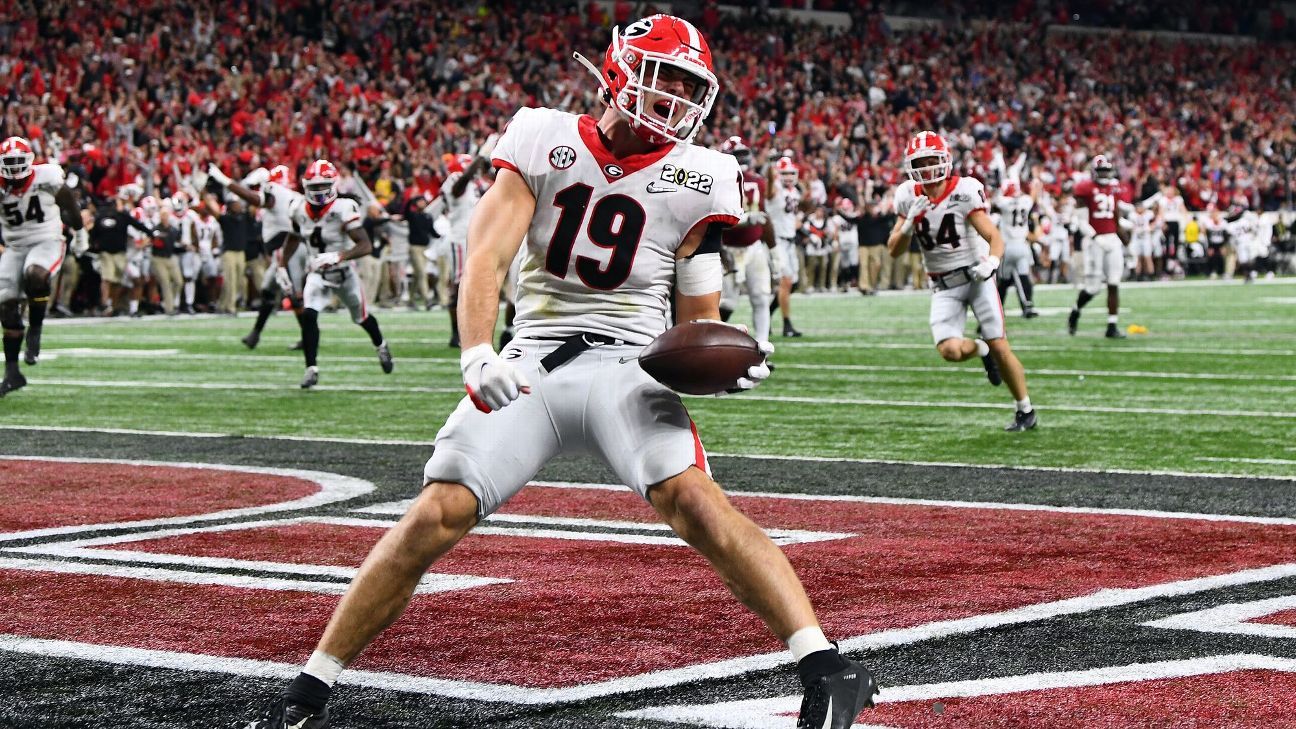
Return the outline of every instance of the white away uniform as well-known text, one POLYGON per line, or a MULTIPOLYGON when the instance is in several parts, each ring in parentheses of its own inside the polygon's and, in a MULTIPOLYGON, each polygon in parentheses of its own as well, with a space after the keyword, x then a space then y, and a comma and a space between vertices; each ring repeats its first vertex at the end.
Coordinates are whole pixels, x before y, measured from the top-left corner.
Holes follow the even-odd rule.
POLYGON ((196 247, 196 251, 186 251, 181 260, 182 272, 185 280, 193 280, 197 277, 212 278, 219 274, 219 268, 215 255, 222 243, 222 233, 218 219, 213 214, 205 218, 191 210, 188 220, 191 238, 188 244, 196 247))
MULTIPOLYGON (((302 195, 283 185, 276 183, 265 183, 260 190, 262 210, 262 241, 275 249, 261 283, 262 290, 270 289, 275 283, 275 274, 281 263, 284 241, 282 237, 293 232, 291 213, 294 207, 304 199, 302 195), (268 197, 270 205, 266 205, 268 197)), ((287 266, 295 291, 283 293, 291 295, 302 292, 304 288, 305 270, 309 255, 307 246, 299 245, 287 266)))
POLYGON ((1133 254, 1138 257, 1155 257, 1161 255, 1159 236, 1154 226, 1156 215, 1151 209, 1140 212, 1136 212, 1131 215, 1131 222, 1133 226, 1131 237, 1131 246, 1133 254))
MULTIPOLYGON (((348 233, 362 227, 362 217, 358 203, 351 199, 339 197, 317 211, 303 199, 292 208, 291 219, 295 234, 302 239, 297 249, 307 248, 307 258, 326 252, 345 252, 356 245, 348 233)), ((343 261, 326 270, 310 272, 305 277, 303 300, 304 307, 318 312, 323 310, 334 295, 347 307, 354 322, 358 324, 368 317, 363 286, 354 261, 343 261)))
POLYGON ((1029 275, 1033 257, 1027 238, 1030 226, 1030 213, 1034 205, 1032 198, 1026 195, 1017 195, 1012 197, 1000 196, 995 203, 1001 214, 999 225, 1005 244, 1004 255, 999 272, 1000 277, 1009 279, 1014 272, 1024 277, 1029 275))
MULTIPOLYGON (((920 247, 933 292, 929 321, 936 344, 948 339, 963 337, 967 308, 971 307, 981 327, 983 339, 1003 338, 1005 332, 1002 307, 994 281, 977 282, 971 279, 970 270, 988 251, 988 246, 967 219, 976 210, 986 212, 988 207, 982 183, 972 178, 954 176, 948 182, 944 196, 931 199, 935 206, 914 221, 914 238, 920 247)), ((896 214, 906 217, 919 191, 911 180, 900 185, 895 194, 896 214)))
MULTIPOLYGON (((152 238, 146 233, 130 228, 127 233, 130 241, 126 254, 126 264, 123 274, 122 285, 131 287, 140 282, 148 280, 152 275, 151 265, 152 253, 152 238)), ((157 228, 160 223, 160 216, 156 214, 150 215, 145 212, 143 208, 137 207, 132 211, 132 217, 149 228, 157 228)))
POLYGON ((449 234, 438 240, 436 244, 438 251, 438 267, 451 285, 457 286, 461 278, 466 249, 468 226, 474 207, 482 195, 482 191, 476 180, 470 181, 461 196, 456 198, 450 193, 451 188, 463 173, 451 173, 442 185, 441 194, 445 201, 445 215, 449 225, 449 234))
MULTIPOLYGON (((516 337, 501 354, 529 381, 532 391, 495 413, 482 413, 465 397, 437 435, 435 449, 425 468, 425 480, 464 483, 477 497, 481 515, 490 514, 527 483, 548 460, 563 453, 600 457, 624 483, 639 493, 695 465, 706 470, 705 454, 680 397, 648 376, 636 363, 638 352, 668 327, 668 309, 676 271, 676 251, 691 231, 702 226, 736 224, 741 212, 738 165, 734 157, 698 146, 675 144, 633 157, 615 159, 601 142, 594 118, 554 110, 523 108, 513 117, 493 154, 494 166, 519 173, 537 201, 526 239, 518 286, 516 337), (561 361, 556 358, 574 350, 574 357, 561 361)), ((722 278, 717 268, 713 290, 720 290, 722 278)))
POLYGON ((777 266, 782 277, 790 278, 794 285, 799 281, 799 263, 795 243, 795 238, 798 225, 798 209, 802 195, 798 187, 785 187, 781 180, 776 179, 767 204, 766 209, 771 221, 776 243, 774 254, 777 258, 777 266))
POLYGON ((0 187, 0 229, 3 233, 4 252, 0 256, 0 301, 12 300, 21 297, 23 272, 29 267, 38 266, 50 272, 51 281, 58 272, 64 259, 65 243, 62 233, 62 222, 55 196, 64 185, 64 173, 59 165, 51 164, 34 165, 24 187, 12 189, 7 186, 0 187))

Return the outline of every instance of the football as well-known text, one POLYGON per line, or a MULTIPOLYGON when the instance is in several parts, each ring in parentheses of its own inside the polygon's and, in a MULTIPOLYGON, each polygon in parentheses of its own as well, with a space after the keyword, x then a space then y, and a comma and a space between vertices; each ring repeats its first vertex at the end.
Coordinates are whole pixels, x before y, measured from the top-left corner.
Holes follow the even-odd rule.
POLYGON ((642 369, 659 382, 677 392, 695 395, 715 394, 735 387, 738 379, 747 376, 748 368, 763 363, 764 357, 755 339, 737 328, 717 322, 689 322, 668 329, 641 352, 639 362, 642 369))

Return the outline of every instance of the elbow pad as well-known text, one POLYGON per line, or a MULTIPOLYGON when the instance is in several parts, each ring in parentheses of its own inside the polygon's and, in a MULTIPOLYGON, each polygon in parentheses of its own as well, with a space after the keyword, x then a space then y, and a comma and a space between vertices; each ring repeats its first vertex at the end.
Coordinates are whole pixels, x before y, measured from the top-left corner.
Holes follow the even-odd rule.
POLYGON ((722 290, 723 267, 719 253, 700 253, 690 257, 676 261, 676 274, 677 288, 682 295, 691 296, 699 296, 713 293, 722 290))

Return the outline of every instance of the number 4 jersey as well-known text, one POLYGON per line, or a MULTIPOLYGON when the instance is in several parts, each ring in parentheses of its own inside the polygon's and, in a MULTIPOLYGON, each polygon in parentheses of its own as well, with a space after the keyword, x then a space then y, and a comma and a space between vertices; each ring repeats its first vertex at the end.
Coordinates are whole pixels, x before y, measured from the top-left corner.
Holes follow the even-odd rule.
POLYGON ((7 185, 0 187, 0 218, 4 244, 16 248, 29 248, 45 242, 62 240, 62 223, 55 196, 64 185, 64 173, 60 166, 53 164, 33 165, 31 174, 15 188, 7 185))
POLYGON ((289 216, 295 233, 302 238, 301 244, 309 247, 311 256, 325 252, 342 252, 354 247, 354 242, 349 235, 350 231, 362 227, 362 218, 358 202, 349 198, 339 197, 321 208, 315 208, 302 199, 296 202, 289 216))
POLYGON ((594 118, 541 108, 523 108, 514 116, 493 154, 494 166, 519 172, 536 199, 519 276, 516 324, 519 338, 561 337, 590 332, 645 345, 666 329, 669 297, 674 283, 676 252, 692 229, 714 223, 729 226, 737 223, 742 210, 740 173, 734 156, 687 144, 670 144, 643 154, 616 159, 604 145, 594 118))
MULTIPOLYGON (((967 218, 976 210, 986 211, 988 206, 982 183, 972 178, 954 176, 949 179, 943 193, 931 199, 933 207, 914 221, 914 240, 921 248, 926 270, 931 274, 941 274, 978 263, 987 246, 967 218)), ((898 187, 895 196, 895 206, 897 214, 906 218, 917 196, 921 194, 913 181, 906 181, 898 187)))

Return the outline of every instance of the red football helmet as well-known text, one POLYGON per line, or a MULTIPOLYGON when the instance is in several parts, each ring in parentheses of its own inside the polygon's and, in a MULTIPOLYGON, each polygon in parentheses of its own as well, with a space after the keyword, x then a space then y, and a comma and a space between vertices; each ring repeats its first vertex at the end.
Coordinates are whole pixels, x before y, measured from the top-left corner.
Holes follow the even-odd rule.
POLYGON ((799 178, 799 170, 796 164, 791 157, 784 156, 779 158, 775 164, 775 172, 779 179, 785 182, 796 182, 799 178))
POLYGON ((320 159, 312 163, 308 168, 302 179, 302 186, 304 195, 308 203, 317 206, 324 206, 337 198, 337 184, 339 177, 339 173, 336 167, 328 160, 320 159))
POLYGON ((34 157, 31 145, 23 138, 15 136, 6 139, 0 146, 0 178, 11 180, 18 180, 26 178, 30 173, 34 157))
POLYGON ((457 155, 445 154, 444 159, 449 173, 463 173, 472 164, 473 160, 472 155, 466 154, 455 154, 457 155))
POLYGON ((730 137, 723 142, 720 147, 720 151, 724 153, 733 155, 736 159, 741 169, 746 170, 750 166, 752 154, 750 149, 741 136, 734 135, 730 137))
POLYGON ((1004 182, 1001 192, 1004 197, 1015 197, 1021 195, 1021 189, 1019 184, 1016 180, 1010 179, 1004 182))
POLYGON ((1091 164, 1091 173, 1095 182, 1102 183, 1106 183, 1114 180, 1116 175, 1114 166, 1105 155, 1096 155, 1091 164))
POLYGON ((672 142, 691 142, 711 110, 719 89, 709 46, 695 26, 677 17, 658 14, 634 22, 623 30, 615 28, 600 70, 578 53, 574 56, 598 77, 606 95, 606 101, 622 115, 641 138, 653 144, 666 144, 672 142), (682 90, 686 95, 677 94, 671 89, 682 90))
POLYGON ((281 164, 272 168, 269 173, 269 182, 278 184, 287 187, 291 187, 290 178, 291 172, 287 166, 281 164))
POLYGON ((952 171, 952 157, 945 139, 932 131, 922 131, 910 140, 906 148, 904 163, 904 172, 910 180, 920 184, 931 184, 947 179, 952 171), (920 165, 915 165, 920 161, 924 162, 920 165))

